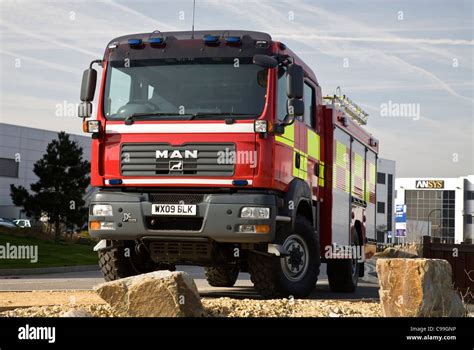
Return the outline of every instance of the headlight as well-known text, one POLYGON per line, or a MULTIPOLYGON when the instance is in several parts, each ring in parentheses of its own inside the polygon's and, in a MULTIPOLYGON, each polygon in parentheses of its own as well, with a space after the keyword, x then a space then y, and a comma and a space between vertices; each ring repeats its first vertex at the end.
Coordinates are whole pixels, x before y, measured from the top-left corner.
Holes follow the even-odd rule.
POLYGON ((241 213, 240 217, 242 218, 263 219, 268 219, 270 216, 270 208, 260 207, 243 207, 241 211, 241 213))
POLYGON ((92 215, 95 216, 113 216, 113 212, 112 207, 111 205, 97 204, 92 206, 92 215))

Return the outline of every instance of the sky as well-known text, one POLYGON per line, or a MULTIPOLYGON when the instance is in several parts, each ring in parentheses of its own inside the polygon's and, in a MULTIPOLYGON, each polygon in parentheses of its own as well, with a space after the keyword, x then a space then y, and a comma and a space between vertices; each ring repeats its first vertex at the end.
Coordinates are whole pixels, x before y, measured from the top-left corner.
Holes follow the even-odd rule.
MULTIPOLYGON (((338 87, 370 114, 367 128, 380 142, 380 156, 397 161, 397 177, 454 177, 474 174, 474 12, 472 0, 346 1, 267 1, 196 0, 195 30, 233 29, 262 31, 285 43, 313 69, 323 90, 323 95, 332 95, 338 87)), ((159 31, 191 30, 192 21, 192 0, 158 1, 16 1, 0 0, 0 122, 78 134, 82 133, 81 120, 76 116, 82 72, 93 59, 101 58, 107 43, 114 37, 132 33, 159 31)))

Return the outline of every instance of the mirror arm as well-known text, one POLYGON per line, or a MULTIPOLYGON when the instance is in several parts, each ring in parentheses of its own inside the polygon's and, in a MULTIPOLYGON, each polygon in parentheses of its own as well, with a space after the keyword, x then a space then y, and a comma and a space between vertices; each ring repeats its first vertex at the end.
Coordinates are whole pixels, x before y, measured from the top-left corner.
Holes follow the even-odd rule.
POLYGON ((277 60, 280 65, 282 65, 286 66, 293 63, 294 61, 293 57, 289 55, 279 54, 275 56, 274 56, 277 60))
POLYGON ((296 119, 295 115, 294 117, 293 115, 291 119, 289 122, 284 123, 285 126, 289 126, 293 124, 294 124, 294 123, 296 119))
POLYGON ((97 64, 96 63, 100 66, 102 67, 103 65, 103 60, 99 59, 95 60, 93 60, 90 64, 89 68, 92 69, 93 64, 97 64))

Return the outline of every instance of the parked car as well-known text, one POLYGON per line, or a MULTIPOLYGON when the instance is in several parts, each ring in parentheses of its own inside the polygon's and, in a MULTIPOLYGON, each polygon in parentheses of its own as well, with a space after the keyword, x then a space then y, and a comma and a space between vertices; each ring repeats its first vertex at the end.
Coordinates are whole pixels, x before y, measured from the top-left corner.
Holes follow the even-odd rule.
POLYGON ((32 227, 31 223, 29 219, 17 219, 12 221, 18 226, 24 228, 28 228, 32 227))
POLYGON ((4 218, 0 218, 0 226, 4 227, 15 228, 19 227, 16 223, 8 219, 4 218))

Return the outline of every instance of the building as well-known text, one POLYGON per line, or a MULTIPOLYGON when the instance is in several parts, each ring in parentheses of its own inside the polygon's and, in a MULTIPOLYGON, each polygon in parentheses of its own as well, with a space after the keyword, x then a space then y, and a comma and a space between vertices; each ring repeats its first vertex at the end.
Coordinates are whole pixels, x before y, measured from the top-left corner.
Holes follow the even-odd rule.
MULTIPOLYGON (((19 218, 23 215, 20 208, 13 205, 10 195, 10 185, 13 184, 17 186, 21 185, 29 190, 31 184, 37 181, 37 177, 33 172, 33 164, 40 159, 46 151, 46 147, 53 139, 57 138, 57 132, 7 124, 0 123, 0 217, 7 218, 19 218)), ((70 135, 72 140, 76 140, 83 149, 84 155, 84 159, 90 160, 91 148, 91 138, 86 136, 70 135)))
POLYGON ((442 242, 451 243, 472 243, 474 236, 474 226, 473 222, 474 210, 474 174, 465 177, 453 178, 397 178, 395 182, 396 192, 396 204, 406 205, 406 241, 420 241, 423 235, 429 235, 435 237, 439 237, 442 242))
POLYGON ((387 243, 392 242, 393 236, 395 229, 395 221, 394 214, 395 210, 394 197, 395 199, 394 185, 396 170, 396 162, 388 159, 378 158, 377 163, 377 176, 376 195, 377 199, 376 212, 376 220, 377 242, 387 243))

